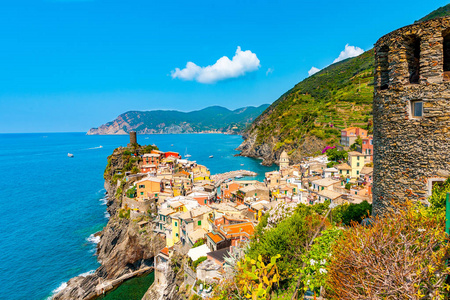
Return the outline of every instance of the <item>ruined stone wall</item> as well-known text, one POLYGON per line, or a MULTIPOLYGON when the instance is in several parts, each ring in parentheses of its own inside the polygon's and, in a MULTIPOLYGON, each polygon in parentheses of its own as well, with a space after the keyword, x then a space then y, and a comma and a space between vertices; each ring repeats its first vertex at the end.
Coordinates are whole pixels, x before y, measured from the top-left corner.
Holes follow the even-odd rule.
POLYGON ((373 109, 374 115, 374 172, 373 195, 374 213, 379 213, 392 201, 402 202, 408 199, 415 201, 426 202, 433 181, 442 181, 450 175, 450 82, 443 79, 444 68, 443 47, 444 37, 450 28, 450 16, 403 27, 384 36, 375 45, 375 57, 376 65, 373 109), (411 106, 414 101, 422 101, 423 107, 422 117, 414 117, 411 106), (411 41, 416 41, 416 45, 420 45, 420 56, 418 64, 414 65, 414 51, 419 52, 411 41), (410 83, 411 75, 418 68, 418 84, 410 83))

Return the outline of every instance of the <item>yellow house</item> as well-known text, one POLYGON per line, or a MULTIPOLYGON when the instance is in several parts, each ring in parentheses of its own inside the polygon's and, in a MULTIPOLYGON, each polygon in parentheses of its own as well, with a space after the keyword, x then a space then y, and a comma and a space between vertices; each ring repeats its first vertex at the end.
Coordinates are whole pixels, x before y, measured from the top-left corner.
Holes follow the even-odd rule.
POLYGON ((360 173, 365 163, 365 155, 361 153, 354 151, 348 153, 348 162, 351 168, 351 177, 354 178, 358 178, 360 177, 360 173))
POLYGON ((171 240, 172 246, 177 243, 180 239, 180 229, 181 225, 180 224, 179 213, 178 213, 172 216, 172 242, 171 240))
POLYGON ((207 173, 194 173, 194 182, 203 181, 211 181, 210 179, 210 175, 207 173))
POLYGON ((196 174, 197 173, 204 173, 208 175, 210 175, 210 171, 209 170, 206 166, 200 165, 196 165, 196 166, 192 168, 192 173, 196 174))
POLYGON ((184 204, 178 201, 174 201, 169 203, 168 202, 169 207, 175 211, 176 212, 187 212, 188 210, 184 204))
POLYGON ((157 197, 161 191, 161 179, 154 177, 147 177, 137 182, 136 181, 137 198, 141 199, 148 198, 157 197))

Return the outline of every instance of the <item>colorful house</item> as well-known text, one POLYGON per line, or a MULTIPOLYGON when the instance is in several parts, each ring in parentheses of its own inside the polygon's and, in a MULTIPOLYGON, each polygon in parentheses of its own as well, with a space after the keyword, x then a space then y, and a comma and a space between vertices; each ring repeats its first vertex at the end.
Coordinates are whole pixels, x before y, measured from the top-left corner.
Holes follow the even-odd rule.
POLYGON ((367 138, 363 138, 362 141, 362 148, 361 146, 362 152, 365 156, 365 160, 368 161, 373 161, 373 136, 368 136, 367 138))
POLYGON ((156 177, 147 177, 135 183, 137 192, 137 197, 138 199, 151 198, 156 198, 161 191, 161 179, 160 179, 156 177))
POLYGON ((351 177, 354 178, 359 178, 360 173, 365 164, 365 155, 359 152, 353 151, 348 153, 348 161, 351 168, 351 177))
POLYGON ((360 137, 363 139, 368 137, 368 131, 358 127, 350 127, 345 129, 341 130, 341 144, 345 147, 349 147, 353 144, 354 144, 357 138, 360 137))

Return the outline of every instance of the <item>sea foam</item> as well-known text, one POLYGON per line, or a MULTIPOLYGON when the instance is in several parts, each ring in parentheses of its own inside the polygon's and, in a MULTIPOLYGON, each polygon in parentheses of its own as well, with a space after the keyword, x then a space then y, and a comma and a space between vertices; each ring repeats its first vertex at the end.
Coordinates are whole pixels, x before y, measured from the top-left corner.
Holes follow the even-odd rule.
POLYGON ((86 239, 87 241, 94 244, 98 244, 100 241, 100 236, 96 236, 93 234, 92 234, 87 238, 86 239))

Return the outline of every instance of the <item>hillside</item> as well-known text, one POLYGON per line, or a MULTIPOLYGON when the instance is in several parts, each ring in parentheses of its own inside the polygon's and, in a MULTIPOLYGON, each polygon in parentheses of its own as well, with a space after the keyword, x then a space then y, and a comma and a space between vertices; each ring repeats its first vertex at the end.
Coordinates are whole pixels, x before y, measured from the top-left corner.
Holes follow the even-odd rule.
POLYGON ((299 161, 301 156, 315 154, 322 150, 324 146, 338 143, 341 129, 351 126, 358 126, 371 129, 372 111, 374 54, 372 49, 357 57, 348 59, 332 65, 315 74, 299 83, 279 98, 259 116, 244 134, 245 140, 239 148, 241 155, 264 158, 264 164, 271 164, 277 161, 282 151, 286 150, 293 161, 299 161))
POLYGON ((152 111, 130 111, 120 115, 116 119, 97 128, 93 128, 88 131, 87 135, 121 134, 125 134, 131 131, 136 131, 140 134, 154 134, 187 133, 207 132, 238 133, 245 129, 250 123, 269 106, 266 104, 258 107, 246 107, 237 109, 232 111, 226 108, 218 106, 213 106, 197 111, 187 112, 158 110, 152 111))
POLYGON ((434 11, 417 21, 414 23, 425 21, 436 18, 450 15, 450 4, 444 5, 446 6, 441 7, 434 11))

